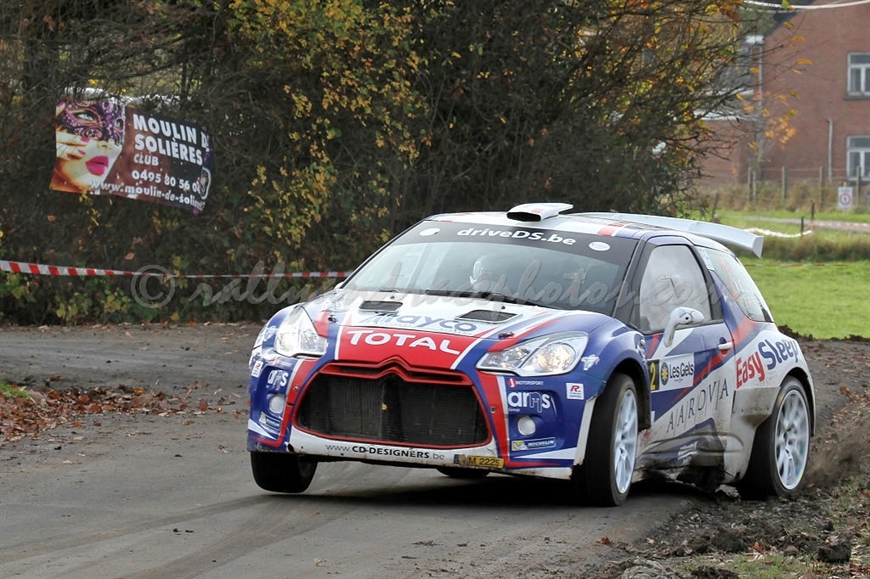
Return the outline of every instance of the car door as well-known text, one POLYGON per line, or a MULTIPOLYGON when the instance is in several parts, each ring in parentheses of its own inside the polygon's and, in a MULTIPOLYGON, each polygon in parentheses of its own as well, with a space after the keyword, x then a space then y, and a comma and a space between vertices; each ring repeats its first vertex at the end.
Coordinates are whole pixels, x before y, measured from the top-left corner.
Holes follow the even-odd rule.
POLYGON ((721 306, 709 273, 700 260, 695 248, 685 242, 674 242, 675 237, 647 243, 635 277, 634 323, 644 333, 651 380, 649 385, 651 425, 641 436, 642 463, 651 461, 667 467, 722 465, 727 444, 724 435, 729 427, 734 386, 733 365, 728 363, 733 346, 730 332, 723 319, 721 306), (677 308, 690 308, 698 313, 687 325, 679 325, 669 334, 666 330, 669 319, 677 308))

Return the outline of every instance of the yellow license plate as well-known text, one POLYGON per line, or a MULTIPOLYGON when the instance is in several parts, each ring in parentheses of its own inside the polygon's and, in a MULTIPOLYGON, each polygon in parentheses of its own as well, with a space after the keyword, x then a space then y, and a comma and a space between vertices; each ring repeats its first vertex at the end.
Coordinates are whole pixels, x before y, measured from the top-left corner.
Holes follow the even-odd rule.
POLYGON ((504 459, 496 457, 484 456, 458 455, 456 461, 459 466, 468 467, 499 468, 504 468, 504 459))

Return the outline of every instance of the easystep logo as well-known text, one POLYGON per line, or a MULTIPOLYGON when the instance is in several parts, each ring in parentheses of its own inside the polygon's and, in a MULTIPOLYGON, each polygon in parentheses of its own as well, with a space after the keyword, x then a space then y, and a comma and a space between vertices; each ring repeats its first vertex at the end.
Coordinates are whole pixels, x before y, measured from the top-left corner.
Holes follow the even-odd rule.
POLYGON ((493 237, 517 239, 525 239, 533 241, 561 244, 570 246, 575 244, 577 240, 575 238, 562 236, 554 232, 531 231, 525 230, 502 230, 485 228, 481 229, 468 228, 458 232, 457 236, 489 237, 493 237))

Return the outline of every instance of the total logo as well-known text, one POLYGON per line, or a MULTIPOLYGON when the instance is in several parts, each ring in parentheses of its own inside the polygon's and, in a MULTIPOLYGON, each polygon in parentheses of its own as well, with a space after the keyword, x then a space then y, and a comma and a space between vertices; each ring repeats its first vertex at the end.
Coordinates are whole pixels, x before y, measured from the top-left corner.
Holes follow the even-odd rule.
POLYGON ((540 414, 545 410, 552 408, 553 404, 551 395, 547 393, 533 392, 508 392, 507 397, 508 413, 532 412, 540 414))
POLYGON ((355 346, 361 342, 371 346, 395 345, 399 347, 422 348, 457 355, 461 352, 450 348, 450 339, 443 339, 437 340, 430 336, 420 336, 410 333, 396 333, 376 332, 372 330, 349 330, 347 333, 350 337, 349 344, 355 346))

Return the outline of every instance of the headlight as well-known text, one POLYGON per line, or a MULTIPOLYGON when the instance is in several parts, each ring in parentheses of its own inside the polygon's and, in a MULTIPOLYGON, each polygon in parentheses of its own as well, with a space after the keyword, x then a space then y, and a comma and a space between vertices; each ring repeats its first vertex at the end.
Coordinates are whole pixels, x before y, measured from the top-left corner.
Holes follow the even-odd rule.
POLYGON ((294 309, 284 320, 277 331, 275 341, 275 349, 279 354, 290 357, 299 355, 322 356, 326 350, 327 342, 325 338, 318 335, 311 320, 302 306, 294 309))
POLYGON ((478 362, 477 369, 501 372, 513 372, 522 376, 559 375, 573 370, 583 353, 588 342, 588 335, 584 333, 564 333, 527 341, 501 351, 488 353, 478 362))

